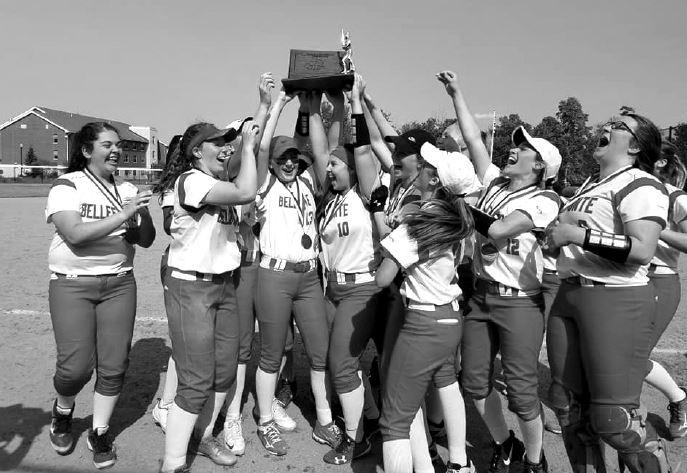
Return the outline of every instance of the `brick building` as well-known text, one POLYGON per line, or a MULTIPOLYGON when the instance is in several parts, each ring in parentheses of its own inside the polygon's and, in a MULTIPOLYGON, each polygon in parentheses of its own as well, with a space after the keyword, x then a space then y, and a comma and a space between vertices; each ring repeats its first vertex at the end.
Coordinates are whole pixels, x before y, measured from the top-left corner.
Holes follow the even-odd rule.
MULTIPOLYGON (((96 121, 104 121, 118 129, 122 143, 122 149, 118 172, 125 177, 138 177, 144 173, 137 168, 151 167, 150 155, 159 155, 159 142, 155 136, 154 143, 155 149, 153 153, 148 152, 149 140, 131 130, 131 125, 113 120, 93 117, 41 107, 33 107, 28 110, 0 125, 0 170, 6 165, 25 165, 28 152, 31 147, 38 161, 34 165, 67 166, 75 133, 86 123, 96 121)), ((14 169, 4 172, 5 177, 11 176, 14 169)))

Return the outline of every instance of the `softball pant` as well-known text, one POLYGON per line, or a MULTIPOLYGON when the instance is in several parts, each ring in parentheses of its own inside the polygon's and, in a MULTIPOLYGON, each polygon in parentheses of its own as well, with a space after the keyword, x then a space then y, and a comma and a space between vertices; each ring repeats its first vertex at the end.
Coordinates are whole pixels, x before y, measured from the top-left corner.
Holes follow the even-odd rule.
POLYGON ((49 305, 57 350, 56 371, 54 377, 54 387, 61 396, 76 396, 91 378, 93 370, 97 372, 95 391, 105 396, 115 396, 121 392, 125 373, 128 366, 136 311, 136 283, 133 273, 129 271, 118 275, 88 276, 78 276, 52 275, 49 286, 49 305))

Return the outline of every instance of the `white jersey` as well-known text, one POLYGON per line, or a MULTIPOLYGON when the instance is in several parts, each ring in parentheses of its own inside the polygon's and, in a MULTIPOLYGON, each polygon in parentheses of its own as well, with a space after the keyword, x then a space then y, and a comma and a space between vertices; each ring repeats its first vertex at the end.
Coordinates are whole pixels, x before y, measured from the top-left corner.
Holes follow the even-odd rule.
POLYGON ((234 207, 227 205, 214 205, 203 203, 204 198, 219 180, 195 168, 180 175, 175 184, 174 192, 175 196, 173 217, 171 225, 172 242, 170 246, 168 263, 170 267, 185 271, 194 271, 210 274, 219 274, 236 269, 240 263, 240 253, 237 243, 237 232, 238 218, 234 207))
POLYGON ((397 221, 403 211, 404 206, 413 202, 419 202, 421 199, 421 191, 415 187, 412 183, 406 188, 402 187, 400 180, 397 180, 393 187, 392 192, 389 196, 385 209, 384 216, 385 223, 389 228, 393 229, 398 225, 397 221))
POLYGON ((162 208, 169 207, 173 207, 174 205, 174 190, 172 189, 167 189, 163 191, 162 192, 162 197, 160 203, 160 207, 162 208))
MULTIPOLYGON (((668 211, 668 198, 666 189, 655 177, 639 169, 627 166, 601 180, 589 178, 563 207, 559 216, 560 223, 572 224, 614 234, 625 234, 625 223, 642 219, 655 221, 665 228, 668 211)), ((615 262, 585 250, 580 246, 571 244, 563 247, 557 261, 558 273, 561 279, 573 276, 581 276, 604 284, 629 286, 647 284, 648 265, 615 262)))
MULTIPOLYGON (((687 193, 669 184, 664 184, 668 192, 669 199, 668 222, 668 229, 679 233, 679 224, 687 219, 687 193)), ((668 245, 665 241, 659 240, 656 252, 651 262, 656 268, 653 270, 658 274, 677 274, 677 267, 680 251, 668 245)))
POLYGON ((375 271, 380 261, 380 257, 378 249, 379 237, 372 215, 364 204, 356 185, 343 195, 339 194, 326 205, 324 215, 319 224, 323 261, 326 270, 342 273, 367 273, 375 271))
POLYGON ((423 304, 446 305, 459 298, 462 293, 458 283, 455 265, 462 255, 456 255, 453 251, 448 250, 438 255, 429 253, 419 247, 418 242, 409 237, 407 225, 401 224, 384 239, 381 244, 406 272, 405 278, 401 288, 401 294, 411 301, 423 304))
MULTIPOLYGON (((480 278, 500 283, 504 285, 535 294, 540 291, 543 272, 543 257, 541 248, 532 232, 525 232, 513 237, 494 241, 477 233, 474 262, 475 275, 480 278), (491 245, 496 249, 493 261, 485 257, 482 250, 485 245, 491 245)), ((545 228, 556 217, 559 207, 559 200, 556 192, 539 189, 535 184, 515 191, 508 190, 509 178, 498 177, 493 179, 483 191, 478 204, 479 209, 496 218, 503 218, 517 211, 529 217, 535 227, 545 228)))
POLYGON ((240 236, 239 243, 240 250, 253 253, 259 251, 259 236, 258 238, 260 224, 256 218, 256 212, 255 203, 253 203, 236 206, 236 210, 239 217, 239 232, 240 236))
POLYGON ((263 255, 272 258, 276 258, 292 262, 298 262, 311 260, 317 257, 316 239, 317 231, 315 219, 316 207, 313 191, 314 187, 312 177, 308 170, 297 177, 293 182, 285 184, 278 180, 272 173, 268 173, 265 181, 258 191, 265 205, 265 215, 261 218, 260 242, 260 249, 263 255), (309 245, 303 245, 303 240, 308 240, 309 245))
MULTIPOLYGON (((47 223, 52 223, 52 215, 62 211, 71 211, 78 212, 83 222, 94 222, 120 212, 122 208, 122 201, 134 198, 139 190, 133 184, 123 181, 103 182, 87 171, 77 171, 65 174, 55 181, 48 195, 45 213, 47 223)), ((49 249, 48 262, 50 271, 63 274, 90 275, 115 274, 133 269, 134 246, 123 239, 127 225, 123 224, 105 236, 78 246, 73 246, 66 242, 56 230, 49 249)))

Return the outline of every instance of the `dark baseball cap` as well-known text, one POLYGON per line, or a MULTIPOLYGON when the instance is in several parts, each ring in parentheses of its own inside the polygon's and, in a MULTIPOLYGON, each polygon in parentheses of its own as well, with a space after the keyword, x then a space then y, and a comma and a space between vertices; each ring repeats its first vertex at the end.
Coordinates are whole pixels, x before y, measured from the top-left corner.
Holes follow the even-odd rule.
POLYGON ((222 137, 227 144, 232 141, 237 137, 239 132, 235 129, 231 128, 227 129, 219 129, 214 125, 206 122, 193 137, 186 149, 190 152, 193 148, 199 146, 202 142, 211 141, 222 137))
POLYGON ((413 154, 420 154, 420 149, 425 142, 428 142, 436 146, 436 141, 433 135, 422 129, 413 129, 397 136, 386 136, 385 141, 393 143, 395 146, 395 152, 402 157, 413 154))

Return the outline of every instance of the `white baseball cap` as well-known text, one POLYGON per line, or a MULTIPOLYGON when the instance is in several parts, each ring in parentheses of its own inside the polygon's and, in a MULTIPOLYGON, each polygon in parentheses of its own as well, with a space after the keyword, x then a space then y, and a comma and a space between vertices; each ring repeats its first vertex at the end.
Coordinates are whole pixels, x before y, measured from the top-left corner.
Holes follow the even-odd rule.
POLYGON ((542 138, 532 138, 523 126, 518 126, 512 133, 512 141, 515 146, 519 146, 524 141, 528 143, 542 158, 546 166, 544 180, 548 180, 553 178, 557 178, 562 159, 559 150, 547 140, 542 138))
POLYGON ((437 173, 441 184, 453 193, 458 194, 464 194, 470 191, 474 186, 477 180, 473 164, 467 156, 461 153, 455 152, 447 152, 439 149, 431 143, 427 142, 422 145, 420 152, 421 157, 428 163, 437 169, 437 173))

